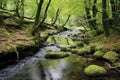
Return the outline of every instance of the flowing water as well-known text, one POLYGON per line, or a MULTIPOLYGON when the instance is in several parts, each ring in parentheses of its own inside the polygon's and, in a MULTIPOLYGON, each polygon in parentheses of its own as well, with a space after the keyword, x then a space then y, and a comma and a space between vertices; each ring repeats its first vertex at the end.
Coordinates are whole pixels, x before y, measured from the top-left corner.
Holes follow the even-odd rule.
MULTIPOLYGON (((99 62, 95 62, 91 59, 83 57, 77 56, 79 55, 72 54, 68 57, 60 59, 46 59, 44 54, 46 50, 59 51, 60 51, 60 46, 64 46, 58 42, 49 43, 50 39, 49 41, 48 39, 48 43, 50 44, 46 44, 46 46, 42 47, 35 55, 27 57, 19 61, 17 64, 9 65, 7 68, 0 70, 0 80, 119 80, 120 78, 120 77, 117 76, 117 79, 116 76, 117 75, 109 77, 111 76, 109 75, 105 77, 101 77, 97 78, 97 79, 93 77, 93 78, 88 77, 83 73, 83 69, 90 64, 96 64, 99 62), (58 43, 60 44, 57 44, 58 43)), ((75 35, 80 33, 80 31, 78 30, 71 30, 73 31, 68 31, 59 33, 59 34, 53 36, 65 37, 75 35)), ((70 39, 66 39, 67 46, 69 46, 69 44, 67 43, 71 43, 71 41, 70 39)), ((103 65, 105 63, 103 62, 102 61, 98 63, 102 63, 99 65, 103 65)), ((57 41, 61 39, 60 38, 58 39, 57 37, 57 41)), ((62 42, 61 40, 60 42, 62 42)))

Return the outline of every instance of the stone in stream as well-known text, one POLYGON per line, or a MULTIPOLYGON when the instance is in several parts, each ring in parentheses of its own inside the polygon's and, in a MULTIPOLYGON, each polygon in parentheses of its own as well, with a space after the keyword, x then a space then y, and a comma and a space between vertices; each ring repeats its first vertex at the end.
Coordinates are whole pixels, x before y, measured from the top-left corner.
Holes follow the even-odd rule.
POLYGON ((55 59, 68 57, 70 53, 68 52, 55 51, 51 51, 49 50, 45 52, 45 58, 48 58, 55 59))
POLYGON ((103 76, 107 74, 107 70, 104 68, 100 66, 96 65, 89 65, 86 69, 85 67, 84 73, 88 76, 93 76, 94 77, 99 76, 103 76))

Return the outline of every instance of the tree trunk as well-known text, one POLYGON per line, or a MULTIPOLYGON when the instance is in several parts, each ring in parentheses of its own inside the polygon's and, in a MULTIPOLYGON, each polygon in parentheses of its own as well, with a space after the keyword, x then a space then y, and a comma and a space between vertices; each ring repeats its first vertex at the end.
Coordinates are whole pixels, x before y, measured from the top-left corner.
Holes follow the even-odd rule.
POLYGON ((97 32, 97 28, 96 24, 97 26, 96 20, 97 10, 96 6, 97 0, 94 0, 93 7, 92 5, 92 10, 93 16, 92 25, 95 31, 96 30, 97 32))
POLYGON ((56 14, 56 15, 54 22, 50 25, 54 25, 56 22, 60 14, 60 9, 58 7, 56 14))
POLYGON ((71 16, 72 15, 68 15, 68 17, 64 24, 61 26, 64 27, 66 25, 69 20, 71 16))
POLYGON ((89 25, 91 30, 93 29, 92 25, 91 16, 90 10, 88 6, 87 7, 87 2, 88 1, 84 0, 85 8, 86 15, 87 21, 89 25))
POLYGON ((103 27, 105 34, 105 36, 108 37, 110 33, 109 32, 109 26, 110 26, 108 21, 108 17, 107 13, 106 8, 107 7, 106 0, 102 0, 102 11, 103 9, 102 18, 103 27))
POLYGON ((44 0, 40 0, 37 8, 37 13, 36 14, 34 26, 35 24, 36 26, 39 20, 42 8, 42 7, 44 0))

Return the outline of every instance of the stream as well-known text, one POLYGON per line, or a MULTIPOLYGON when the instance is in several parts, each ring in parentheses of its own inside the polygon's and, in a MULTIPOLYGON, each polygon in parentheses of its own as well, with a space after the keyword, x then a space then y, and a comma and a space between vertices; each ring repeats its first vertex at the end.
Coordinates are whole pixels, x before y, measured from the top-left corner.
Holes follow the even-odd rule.
MULTIPOLYGON (((91 59, 83 57, 73 54, 72 53, 69 57, 58 59, 46 59, 45 56, 45 51, 48 50, 56 51, 60 51, 60 47, 63 46, 70 46, 67 44, 60 44, 61 40, 60 40, 59 44, 51 43, 48 41, 46 45, 39 50, 35 55, 27 57, 21 60, 16 64, 10 65, 5 68, 0 70, 0 80, 119 80, 120 78, 119 76, 115 74, 111 74, 114 76, 108 75, 105 77, 100 77, 96 78, 92 77, 92 78, 85 76, 85 73, 84 75, 83 70, 87 65, 92 64, 98 64, 103 65, 104 63, 103 61, 99 62, 92 61, 92 59, 91 59), (89 61, 87 60, 89 59, 89 61)), ((69 30, 57 34, 53 36, 65 37, 72 36, 82 33, 78 30, 69 30)), ((58 41, 60 39, 59 37, 58 41)), ((69 40, 66 41, 69 42, 69 40)))

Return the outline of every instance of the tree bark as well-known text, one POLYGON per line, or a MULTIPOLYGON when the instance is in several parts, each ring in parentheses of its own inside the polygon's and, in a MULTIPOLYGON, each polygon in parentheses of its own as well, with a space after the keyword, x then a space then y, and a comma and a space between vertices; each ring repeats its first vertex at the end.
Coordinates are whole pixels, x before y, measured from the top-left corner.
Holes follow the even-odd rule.
POLYGON ((56 22, 60 14, 60 9, 58 8, 57 10, 55 19, 51 25, 54 25, 56 22))
POLYGON ((64 27, 66 25, 69 20, 71 16, 72 15, 68 15, 68 17, 64 24, 61 26, 64 27))
POLYGON ((94 0, 93 7, 92 5, 92 10, 93 16, 92 25, 95 31, 96 29, 97 31, 97 27, 96 24, 97 26, 96 20, 97 10, 96 6, 97 0, 94 0))
POLYGON ((34 26, 35 24, 36 26, 39 21, 40 16, 42 8, 42 7, 44 0, 40 0, 37 8, 37 13, 36 14, 34 26))
POLYGON ((103 11, 102 16, 102 20, 104 32, 106 37, 108 37, 110 35, 109 30, 109 26, 110 26, 108 21, 108 17, 107 13, 106 8, 107 7, 106 0, 102 0, 102 9, 103 11))
POLYGON ((86 15, 87 21, 89 25, 91 30, 93 30, 91 18, 90 8, 87 6, 87 4, 86 0, 84 0, 85 8, 86 15))

